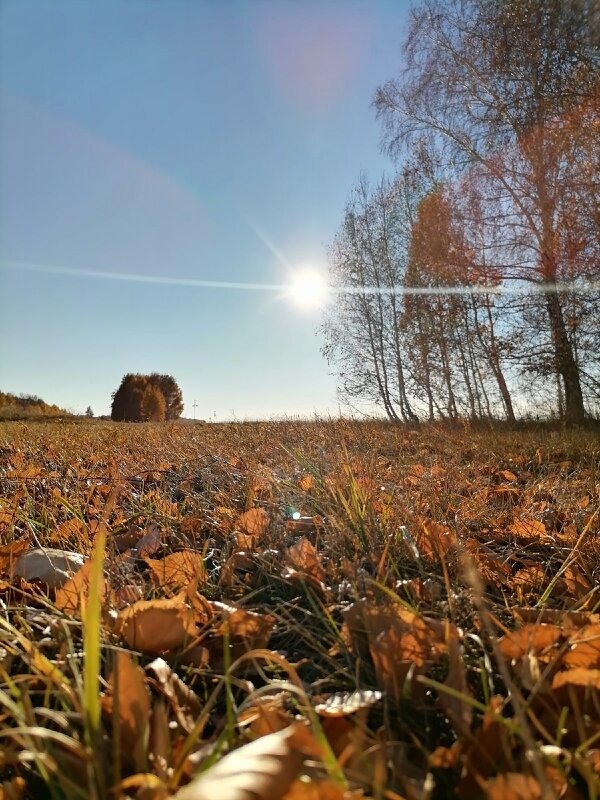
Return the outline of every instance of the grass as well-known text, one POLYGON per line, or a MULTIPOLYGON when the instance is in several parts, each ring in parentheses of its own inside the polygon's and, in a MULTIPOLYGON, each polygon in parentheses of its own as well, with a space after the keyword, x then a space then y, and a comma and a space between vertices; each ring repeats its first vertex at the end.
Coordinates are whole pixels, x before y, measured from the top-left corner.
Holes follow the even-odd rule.
POLYGON ((289 728, 292 747, 303 753, 303 762, 293 761, 287 785, 261 797, 374 797, 389 798, 497 797, 509 791, 528 797, 600 797, 600 658, 599 575, 600 441, 597 430, 564 430, 557 426, 427 425, 420 428, 342 421, 141 425, 98 422, 0 422, 0 798, 175 797, 196 773, 207 776, 226 753, 260 736, 289 728), (19 548, 41 546, 75 550, 90 559, 87 575, 57 591, 14 574, 19 548), (336 704, 335 716, 317 709, 336 704))

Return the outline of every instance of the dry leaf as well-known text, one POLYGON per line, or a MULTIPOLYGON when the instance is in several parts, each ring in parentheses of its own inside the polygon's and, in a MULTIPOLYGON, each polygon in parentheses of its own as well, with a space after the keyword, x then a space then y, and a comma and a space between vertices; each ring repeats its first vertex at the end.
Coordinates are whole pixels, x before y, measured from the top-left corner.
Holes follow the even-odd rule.
POLYGON ((563 663, 570 668, 575 668, 596 669, 600 668, 600 624, 587 625, 573 635, 570 639, 570 648, 563 658, 563 663))
POLYGON ((135 555, 139 558, 145 558, 153 555, 160 550, 162 541, 162 532, 158 525, 150 522, 144 535, 138 540, 134 549, 135 555))
POLYGON ((547 535, 545 524, 532 518, 517 518, 509 528, 509 530, 517 540, 523 540, 526 542, 533 540, 537 541, 547 535))
POLYGON ((472 697, 467 681, 461 646, 457 637, 451 636, 448 641, 449 673, 444 685, 460 693, 461 697, 455 696, 440 690, 438 700, 442 709, 450 721, 456 733, 460 736, 468 736, 471 728, 473 713, 473 708, 469 701, 472 697))
POLYGON ((428 519, 420 520, 420 529, 416 537, 416 545, 421 556, 426 560, 433 563, 439 563, 440 558, 446 559, 452 549, 456 547, 457 543, 456 534, 447 526, 428 519))
POLYGON ((161 586, 178 588, 188 584, 197 579, 204 581, 206 577, 206 568, 201 554, 194 551, 187 550, 172 553, 161 559, 143 558, 152 571, 156 583, 161 586))
POLYGON ((26 788, 27 788, 25 780, 21 777, 15 777, 11 779, 0 783, 0 800, 21 800, 24 796, 26 788))
POLYGON ((249 726, 252 733, 257 737, 264 736, 287 728, 293 723, 293 718, 283 707, 286 696, 285 692, 280 692, 275 695, 268 695, 259 697, 239 715, 237 724, 241 727, 249 726))
POLYGON ((0 546, 0 572, 5 574, 12 578, 18 557, 30 548, 28 537, 22 537, 4 545, 0 546))
POLYGON ((142 601, 138 601, 128 608, 120 612, 115 623, 115 630, 124 640, 131 649, 153 654, 158 654, 183 647, 196 635, 195 610, 187 606, 182 595, 178 595, 170 599, 142 601))
POLYGON ((285 557, 294 569, 315 579, 322 584, 325 580, 326 574, 315 547, 306 537, 302 537, 296 544, 290 547, 285 550, 285 557))
POLYGON ((214 601, 209 604, 216 615, 221 618, 222 622, 216 626, 214 636, 203 643, 208 647, 211 654, 211 664, 215 665, 219 663, 223 655, 223 635, 227 626, 229 633, 230 657, 233 661, 250 650, 264 648, 268 643, 276 620, 273 616, 250 611, 220 602, 214 601))
POLYGON ((147 672, 154 676, 169 703, 180 726, 189 734, 192 730, 197 719, 201 712, 201 705, 197 696, 181 679, 162 658, 157 658, 146 667, 147 672))
POLYGON ((542 800, 542 790, 538 781, 531 776, 525 775, 521 773, 503 773, 488 781, 486 786, 487 794, 487 800, 542 800))
POLYGON ((343 717, 353 714, 362 709, 371 707, 380 701, 383 696, 381 691, 365 690, 359 690, 352 692, 344 692, 332 694, 324 701, 316 704, 315 709, 320 716, 327 717, 343 717))
POLYGON ((236 523, 236 527, 243 533, 253 536, 261 537, 268 530, 270 523, 269 514, 262 508, 253 508, 241 514, 236 523))
POLYGON ((506 658, 517 660, 524 658, 529 653, 533 653, 538 659, 547 663, 555 657, 553 650, 562 638, 562 632, 560 628, 554 625, 532 623, 526 625, 518 631, 507 633, 499 642, 501 651, 506 658))
MULTIPOLYGON (((80 570, 61 587, 56 590, 55 606, 66 614, 80 617, 82 608, 87 602, 89 594, 90 582, 90 574, 92 566, 92 562, 90 558, 83 566, 80 570)), ((106 586, 103 577, 101 581, 100 594, 102 603, 106 602, 106 586)))
POLYGON ((107 715, 112 715, 115 703, 118 703, 118 712, 120 723, 121 744, 124 754, 130 758, 136 772, 143 772, 146 768, 146 757, 149 732, 150 696, 146 683, 144 671, 134 663, 130 654, 123 651, 117 651, 115 657, 115 667, 108 680, 110 692, 103 700, 103 709, 107 715))
POLYGON ((297 775, 304 759, 293 747, 294 725, 283 730, 264 736, 228 754, 187 786, 176 793, 173 800, 281 800, 289 789, 297 775))

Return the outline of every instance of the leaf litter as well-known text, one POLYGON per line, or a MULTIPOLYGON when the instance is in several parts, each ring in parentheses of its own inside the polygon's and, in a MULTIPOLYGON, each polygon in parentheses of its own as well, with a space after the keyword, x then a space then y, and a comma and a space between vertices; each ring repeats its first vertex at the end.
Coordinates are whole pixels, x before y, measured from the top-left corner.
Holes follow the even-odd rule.
POLYGON ((62 797, 251 800, 348 800, 352 798, 581 798, 600 793, 600 618, 598 610, 598 439, 582 433, 461 429, 441 426, 410 430, 381 423, 340 422, 151 426, 96 424, 1 425, 2 447, 8 461, 0 469, 0 798, 62 797), (100 653, 98 675, 86 678, 84 641, 100 653), (94 578, 96 540, 107 537, 100 581, 94 578), (97 730, 89 707, 99 703, 97 730))

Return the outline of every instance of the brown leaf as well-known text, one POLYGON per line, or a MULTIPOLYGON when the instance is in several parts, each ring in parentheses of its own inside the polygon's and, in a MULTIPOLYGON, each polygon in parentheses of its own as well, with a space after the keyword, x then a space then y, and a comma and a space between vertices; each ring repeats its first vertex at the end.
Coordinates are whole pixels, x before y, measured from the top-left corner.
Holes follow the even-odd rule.
POLYGON ((560 641, 562 637, 562 632, 560 628, 554 625, 530 623, 517 631, 508 633, 499 642, 501 651, 506 658, 517 660, 524 658, 527 654, 531 653, 545 663, 549 663, 555 656, 554 648, 560 641))
POLYGON ((573 635, 570 640, 570 649, 565 655, 563 659, 564 664, 571 668, 575 668, 596 669, 600 668, 600 624, 587 625, 573 635))
POLYGON ((167 707, 163 700, 161 699, 153 701, 150 723, 149 742, 148 746, 150 759, 152 764, 154 773, 166 784, 168 782, 169 770, 171 763, 171 738, 169 726, 169 717, 167 707))
POLYGON ((268 530, 270 523, 269 514, 262 508, 253 508, 241 514, 236 523, 236 527, 243 533, 253 536, 261 537, 268 530))
MULTIPOLYGON (((90 576, 92 565, 91 559, 88 559, 77 573, 72 577, 61 587, 56 590, 55 603, 56 607, 65 613, 79 618, 81 615, 81 610, 87 603, 89 595, 90 581, 90 576)), ((108 591, 104 577, 101 577, 100 586, 100 596, 102 604, 106 604, 108 597, 108 591)))
POLYGON ((314 478, 312 474, 308 473, 303 473, 298 480, 298 485, 301 490, 305 492, 309 492, 313 488, 314 484, 314 478))
POLYGON ((531 518, 526 517, 524 518, 516 518, 511 526, 509 526, 509 530, 517 540, 521 540, 526 542, 537 541, 546 536, 547 532, 544 523, 531 518))
POLYGON ((118 702, 118 712, 120 723, 121 744, 124 753, 130 758, 136 772, 145 772, 149 730, 150 696, 146 683, 144 671, 134 663, 130 654, 124 651, 117 651, 115 655, 115 666, 108 680, 110 692, 103 700, 103 710, 110 716, 113 712, 114 704, 118 702))
POLYGON ((25 780, 21 777, 15 777, 0 784, 0 800, 21 800, 24 796, 26 788, 27 788, 25 780))
POLYGON ((297 775, 304 757, 294 750, 292 743, 295 725, 280 731, 264 736, 228 754, 196 779, 175 794, 174 800, 247 800, 281 800, 289 789, 297 775))
POLYGON ((169 554, 163 559, 143 558, 151 570, 155 581, 159 586, 172 587, 180 587, 188 584, 197 579, 204 581, 206 577, 206 568, 201 554, 190 550, 186 550, 169 554))
POLYGON ((525 775, 521 773, 503 773, 488 781, 486 786, 487 794, 487 800, 542 800, 542 789, 538 781, 531 776, 525 775))
POLYGON ((561 671, 554 676, 552 684, 552 688, 556 691, 564 687, 568 687, 599 690, 600 688, 600 669, 587 669, 578 667, 567 671, 561 671))
POLYGON ((229 633, 230 657, 233 661, 250 650, 264 648, 269 640, 276 620, 273 616, 250 611, 221 602, 210 602, 210 606, 216 615, 222 619, 221 623, 216 626, 214 636, 205 642, 211 654, 211 664, 218 664, 223 655, 223 636, 227 625, 229 633))
POLYGON ((181 679, 162 658, 157 658, 146 667, 147 672, 154 676, 169 703, 180 726, 189 734, 192 730, 197 719, 201 712, 201 706, 198 697, 181 679))
POLYGON ((440 689, 439 696, 439 704, 451 723, 456 733, 460 736, 468 736, 471 728, 473 713, 473 708, 469 701, 473 696, 468 686, 462 651, 458 638, 454 636, 450 636, 448 641, 449 673, 444 685, 460 693, 461 697, 448 694, 440 689))
POLYGON ((154 523, 150 523, 147 528, 146 532, 142 536, 137 542, 135 548, 135 555, 139 558, 145 558, 153 555, 160 550, 162 541, 162 532, 158 525, 154 523))
POLYGON ((420 523, 421 530, 417 533, 416 544, 420 554, 426 561, 438 563, 440 558, 446 559, 451 550, 456 547, 457 541, 455 533, 447 526, 428 519, 423 519, 420 523))
POLYGON ((158 654, 183 647, 196 635, 195 610, 187 606, 181 594, 172 598, 161 600, 138 601, 128 608, 120 612, 116 621, 115 630, 124 640, 131 649, 153 654, 158 654))
POLYGON ((274 695, 270 695, 259 697, 238 716, 238 724, 242 727, 249 726, 253 734, 258 737, 267 735, 287 728, 293 723, 293 718, 283 707, 286 695, 282 691, 274 695))
POLYGON ((78 518, 73 518, 63 522, 48 534, 48 541, 59 546, 63 545, 65 541, 74 538, 79 539, 88 537, 88 530, 86 525, 78 518))
POLYGON ((285 558, 295 570, 310 576, 321 583, 325 580, 326 574, 315 547, 306 537, 302 537, 296 544, 290 547, 285 550, 285 558))
POLYGON ((11 579, 14 573, 14 569, 18 557, 30 548, 28 537, 23 537, 19 539, 15 539, 11 542, 0 546, 0 573, 8 575, 11 579))

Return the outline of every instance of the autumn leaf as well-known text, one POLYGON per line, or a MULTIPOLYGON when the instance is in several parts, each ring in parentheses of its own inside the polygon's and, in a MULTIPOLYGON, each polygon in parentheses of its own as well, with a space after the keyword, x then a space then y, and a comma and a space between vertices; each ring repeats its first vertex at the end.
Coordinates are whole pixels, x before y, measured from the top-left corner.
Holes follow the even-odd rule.
POLYGON ((210 606, 213 610, 217 620, 214 629, 214 634, 203 643, 209 650, 211 654, 211 664, 218 664, 223 655, 223 638, 226 627, 228 631, 230 651, 230 657, 233 661, 250 650, 264 648, 268 644, 276 619, 271 615, 262 614, 217 601, 211 601, 210 606))
POLYGON ((294 725, 285 729, 262 737, 237 749, 224 757, 188 785, 175 794, 174 800, 282 800, 298 773, 304 758, 293 747, 294 725))
POLYGON ((162 658, 157 658, 146 667, 146 672, 155 679, 164 696, 167 700, 179 724, 186 733, 191 733, 195 723, 201 712, 201 705, 198 697, 162 658))
POLYGON ((320 583, 325 582, 326 573, 315 547, 306 537, 302 537, 297 543, 285 550, 285 557, 292 567, 298 571, 313 578, 320 583))
POLYGON ((509 526, 509 530, 517 540, 528 542, 532 540, 536 541, 546 536, 547 532, 546 528, 543 522, 531 518, 526 517, 522 518, 516 518, 511 526, 509 526))
POLYGON ((278 692, 277 694, 258 697, 245 709, 240 713, 237 724, 241 727, 248 727, 255 736, 264 736, 288 728, 293 722, 293 716, 283 708, 286 696, 285 692, 278 692))
POLYGON ((366 690, 359 690, 352 692, 347 692, 335 693, 331 695, 325 700, 315 705, 315 709, 320 716, 327 717, 343 717, 353 714, 362 709, 369 708, 378 703, 381 699, 383 695, 380 691, 366 690))
POLYGON ((597 669, 600 668, 600 624, 587 625, 573 635, 570 639, 570 648, 563 658, 564 665, 573 668, 597 669))
POLYGON ((121 636, 128 646, 132 649, 152 654, 158 654, 183 647, 196 635, 195 611, 186 604, 181 594, 170 599, 139 601, 119 613, 115 626, 116 633, 121 636))
POLYGON ((18 557, 23 553, 29 550, 30 546, 28 537, 22 537, 11 542, 0 546, 0 572, 7 575, 12 578, 18 557))
POLYGON ((136 772, 143 772, 146 767, 146 757, 149 732, 150 696, 146 683, 144 671, 134 663, 130 653, 120 650, 115 652, 115 664, 108 680, 109 692, 103 699, 103 709, 106 715, 111 716, 117 704, 121 741, 124 753, 129 756, 136 772))
POLYGON ((206 568, 201 554, 190 550, 186 550, 168 554, 162 559, 143 558, 151 570, 155 581, 158 586, 173 587, 180 587, 188 584, 197 579, 204 581, 206 577, 206 568))
MULTIPOLYGON (((81 616, 81 610, 87 602, 89 594, 90 582, 90 574, 92 566, 92 562, 89 558, 77 573, 76 573, 61 587, 56 590, 55 604, 57 608, 67 614, 79 617, 81 616)), ((106 582, 102 578, 100 587, 101 595, 101 602, 105 604, 107 596, 106 582)))
POLYGON ((241 514, 237 519, 236 526, 241 532, 253 536, 260 537, 268 530, 270 523, 269 514, 262 508, 253 508, 241 514))
POLYGON ((553 659, 555 655, 552 651, 562 638, 562 630, 555 625, 531 623, 524 626, 520 630, 506 634, 499 642, 501 652, 505 657, 516 661, 525 657, 530 653, 534 654, 537 658, 547 663, 553 659))
POLYGON ((473 708, 470 702, 472 695, 468 685, 462 651, 458 637, 451 635, 448 639, 449 671, 445 684, 449 688, 455 693, 449 694, 440 689, 438 701, 440 706, 448 718, 457 734, 466 736, 470 733, 473 715, 473 708))
POLYGON ((488 781, 486 786, 487 796, 487 800, 542 800, 543 796, 541 787, 538 781, 534 777, 519 773, 503 773, 488 781))

